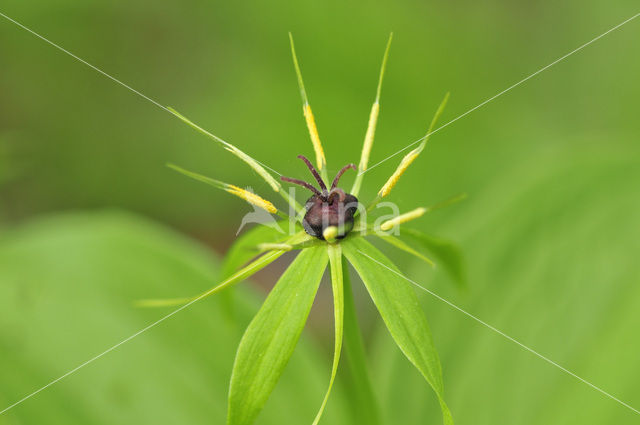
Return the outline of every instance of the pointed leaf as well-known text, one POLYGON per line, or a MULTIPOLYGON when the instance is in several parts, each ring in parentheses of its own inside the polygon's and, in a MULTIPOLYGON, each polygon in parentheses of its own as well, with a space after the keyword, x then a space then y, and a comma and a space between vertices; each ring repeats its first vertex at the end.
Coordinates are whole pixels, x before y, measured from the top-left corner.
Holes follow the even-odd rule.
POLYGON ((363 423, 369 425, 377 425, 381 423, 379 415, 379 405, 374 393, 368 370, 368 361, 355 307, 355 302, 351 286, 347 261, 343 260, 344 307, 344 344, 346 360, 348 366, 350 382, 349 401, 355 414, 354 423, 363 423))
POLYGON ((337 372, 342 348, 343 332, 344 308, 343 271, 342 262, 342 252, 340 244, 328 244, 328 254, 330 263, 332 287, 334 302, 334 315, 335 335, 334 354, 332 370, 329 385, 325 396, 319 411, 312 425, 317 425, 321 417, 327 403, 337 372))
POLYGON ((453 242, 430 235, 414 229, 409 229, 402 227, 402 235, 407 236, 416 241, 437 259, 438 263, 453 277, 454 281, 462 287, 466 287, 467 281, 466 270, 462 253, 459 247, 453 242))
POLYGON ((229 393, 228 414, 227 425, 247 425, 253 422, 275 386, 293 352, 309 313, 328 260, 326 247, 314 247, 302 251, 281 277, 248 327, 240 343, 233 368, 229 393))
POLYGON ((444 423, 448 425, 453 424, 452 416, 444 400, 441 366, 438 355, 432 340, 431 333, 425 315, 421 308, 413 288, 409 282, 401 277, 400 273, 397 269, 383 254, 367 241, 361 238, 352 238, 342 243, 345 255, 361 277, 383 320, 396 343, 405 355, 421 373, 434 390, 439 400, 442 411, 444 423))

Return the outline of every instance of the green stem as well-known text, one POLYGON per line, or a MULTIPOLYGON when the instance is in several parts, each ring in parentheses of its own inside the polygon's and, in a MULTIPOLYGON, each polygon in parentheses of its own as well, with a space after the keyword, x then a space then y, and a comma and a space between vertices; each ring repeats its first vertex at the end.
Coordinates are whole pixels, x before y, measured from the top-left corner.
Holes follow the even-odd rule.
POLYGON ((354 419, 354 423, 360 423, 372 425, 380 425, 378 404, 375 398, 368 371, 363 339, 357 318, 353 294, 349 276, 349 271, 346 258, 343 259, 344 305, 344 346, 350 377, 352 402, 354 419))

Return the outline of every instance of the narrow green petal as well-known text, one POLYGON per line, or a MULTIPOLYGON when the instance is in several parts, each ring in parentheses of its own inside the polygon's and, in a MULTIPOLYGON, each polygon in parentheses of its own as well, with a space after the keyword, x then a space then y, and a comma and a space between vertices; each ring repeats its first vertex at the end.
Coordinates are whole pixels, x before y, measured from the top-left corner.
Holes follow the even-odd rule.
POLYGON ((252 423, 266 402, 282 373, 293 352, 304 326, 328 261, 327 251, 325 247, 314 247, 302 251, 283 274, 246 330, 239 345, 232 373, 229 394, 227 425, 248 425, 252 423))
POLYGON ((428 141, 435 125, 444 110, 449 98, 449 93, 447 93, 442 101, 433 117, 427 132, 418 146, 404 156, 397 168, 380 190, 374 204, 389 194, 389 193, 397 183, 400 178, 408 168, 422 152, 428 141))
MULTIPOLYGON (((279 181, 274 178, 265 168, 266 166, 253 158, 235 146, 207 131, 184 116, 171 107, 167 107, 168 110, 181 120, 194 129, 215 141, 224 147, 225 149, 233 154, 249 165, 255 172, 265 180, 274 191, 278 193, 286 200, 289 205, 293 205, 297 212, 303 209, 301 205, 291 198, 283 188, 279 181)), ((277 171, 270 169, 270 170, 279 175, 277 171)))
POLYGON ((447 104, 450 96, 450 92, 447 92, 444 97, 434 115, 431 122, 427 132, 424 137, 424 139, 421 144, 424 145, 426 144, 437 123, 447 104))
POLYGON ((303 112, 316 157, 316 165, 325 183, 329 183, 326 166, 326 160, 323 147, 318 132, 316 122, 309 103, 296 53, 292 34, 289 33, 291 52, 300 92, 303 104, 303 112))
POLYGON ((344 254, 359 274, 365 285, 390 333, 398 346, 405 355, 420 372, 436 393, 442 410, 443 420, 446 425, 453 425, 453 420, 451 414, 444 400, 444 393, 440 360, 434 345, 428 323, 419 303, 413 287, 396 273, 397 269, 384 255, 368 242, 362 238, 351 238, 342 243, 344 254))
POLYGON ((362 182, 364 170, 366 171, 374 139, 380 107, 379 103, 380 99, 382 84, 388 58, 393 35, 393 33, 390 33, 381 66, 375 100, 371 110, 369 120, 362 151, 357 174, 354 184, 350 193, 356 196, 358 195, 362 182))
POLYGON ((343 279, 342 252, 340 244, 327 244, 330 263, 332 287, 334 303, 335 341, 333 363, 329 385, 325 397, 312 425, 317 425, 322 415, 328 400, 337 372, 342 348, 344 317, 344 292, 343 279))
POLYGON ((435 263, 429 258, 417 251, 400 239, 392 235, 389 235, 377 232, 373 234, 381 240, 414 256, 422 260, 433 267, 435 267, 435 263))

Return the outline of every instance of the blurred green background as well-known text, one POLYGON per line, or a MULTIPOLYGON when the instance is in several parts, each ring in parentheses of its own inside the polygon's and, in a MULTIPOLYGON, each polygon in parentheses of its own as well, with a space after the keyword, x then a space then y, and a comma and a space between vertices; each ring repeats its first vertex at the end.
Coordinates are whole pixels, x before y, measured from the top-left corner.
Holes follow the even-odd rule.
MULTIPOLYGON (((168 104, 286 176, 308 177, 296 154, 311 156, 286 34, 292 30, 331 172, 358 159, 385 42, 391 30, 395 36, 382 94, 382 109, 372 159, 375 163, 421 136, 445 91, 452 93, 443 124, 638 12, 636 2, 512 2, 508 1, 280 2, 17 1, 5 0, 0 10, 164 105, 168 104)), ((0 18, 0 410, 169 312, 135 309, 131 303, 138 298, 191 295, 215 282, 219 261, 233 241, 241 216, 252 209, 246 204, 165 168, 167 161, 255 191, 277 202, 268 186, 239 161, 167 113, 7 21, 0 18)), ((640 129, 637 118, 640 95, 639 21, 632 22, 433 136, 427 150, 391 194, 403 211, 465 191, 469 200, 421 219, 415 227, 459 242, 467 260, 468 290, 457 290, 447 275, 392 252, 388 253, 410 277, 636 408, 640 406, 638 330, 640 326, 640 129)), ((236 293, 237 320, 230 321, 217 299, 204 300, 0 416, 0 424, 224 423, 227 390, 233 356, 242 331, 288 260, 282 259, 236 293)), ((421 295, 443 363, 447 399, 458 424, 637 424, 638 415, 426 294, 421 295)), ((301 344, 258 424, 311 423, 329 376, 332 330, 330 288, 323 284, 301 344)), ((440 412, 428 387, 393 345, 369 301, 355 281, 374 385, 386 424, 440 424, 440 412)), ((322 424, 352 424, 348 389, 339 379, 322 424)), ((398 157, 366 173, 362 199, 370 199, 397 165, 398 157)))

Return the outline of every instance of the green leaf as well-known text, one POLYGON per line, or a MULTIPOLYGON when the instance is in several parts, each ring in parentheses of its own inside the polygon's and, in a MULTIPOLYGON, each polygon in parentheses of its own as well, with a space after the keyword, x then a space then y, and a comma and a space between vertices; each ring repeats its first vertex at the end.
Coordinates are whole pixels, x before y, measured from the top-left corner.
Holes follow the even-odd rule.
POLYGON ((241 340, 234 363, 229 393, 228 413, 227 424, 232 425, 247 425, 253 422, 275 386, 295 348, 309 313, 328 260, 326 247, 314 247, 302 251, 281 277, 248 327, 241 340))
POLYGON ((436 393, 441 407, 444 423, 448 425, 453 424, 452 416, 444 400, 444 394, 440 361, 434 345, 426 318, 420 306, 413 288, 409 282, 401 277, 401 273, 384 255, 368 242, 361 238, 351 238, 342 243, 345 255, 361 277, 383 320, 399 348, 421 373, 436 393))
POLYGON ((337 373, 342 347, 344 315, 344 294, 343 279, 342 252, 340 244, 328 244, 328 253, 330 264, 332 287, 334 302, 334 315, 335 335, 334 354, 332 370, 329 385, 325 397, 312 425, 317 425, 321 417, 327 403, 337 373))
MULTIPOLYGON (((216 257, 208 247, 150 220, 125 213, 92 211, 29 220, 0 233, 0 411, 164 316, 167 312, 132 307, 132 302, 150 294, 166 297, 198 292, 220 276, 216 257)), ((239 340, 264 298, 259 292, 248 285, 237 287, 236 322, 225 321, 218 296, 198 302, 58 382, 0 416, 0 424, 165 424, 224 424, 227 411, 228 380, 239 340)), ((326 360, 304 334, 260 420, 261 425, 309 424, 319 405, 319 396, 326 388, 326 360)), ((341 386, 332 390, 331 408, 322 417, 328 424, 345 425, 350 423, 346 406, 338 401, 344 396, 341 386)))
POLYGON ((380 425, 379 410, 379 405, 374 393, 368 370, 368 363, 361 331, 359 326, 355 307, 355 303, 350 281, 347 261, 343 261, 344 305, 344 331, 345 337, 344 342, 345 352, 349 373, 351 387, 348 392, 353 416, 352 423, 364 423, 368 425, 380 425))
POLYGON ((434 268, 435 266, 434 262, 429 258, 423 255, 419 252, 414 249, 398 238, 392 235, 384 234, 377 231, 374 235, 378 237, 381 240, 418 258, 422 260, 434 268))
POLYGON ((454 243, 450 241, 426 234, 420 231, 402 227, 402 235, 407 235, 422 245, 429 253, 435 257, 439 265, 442 265, 445 270, 450 274, 458 285, 466 288, 467 282, 466 270, 462 253, 459 247, 454 243))

